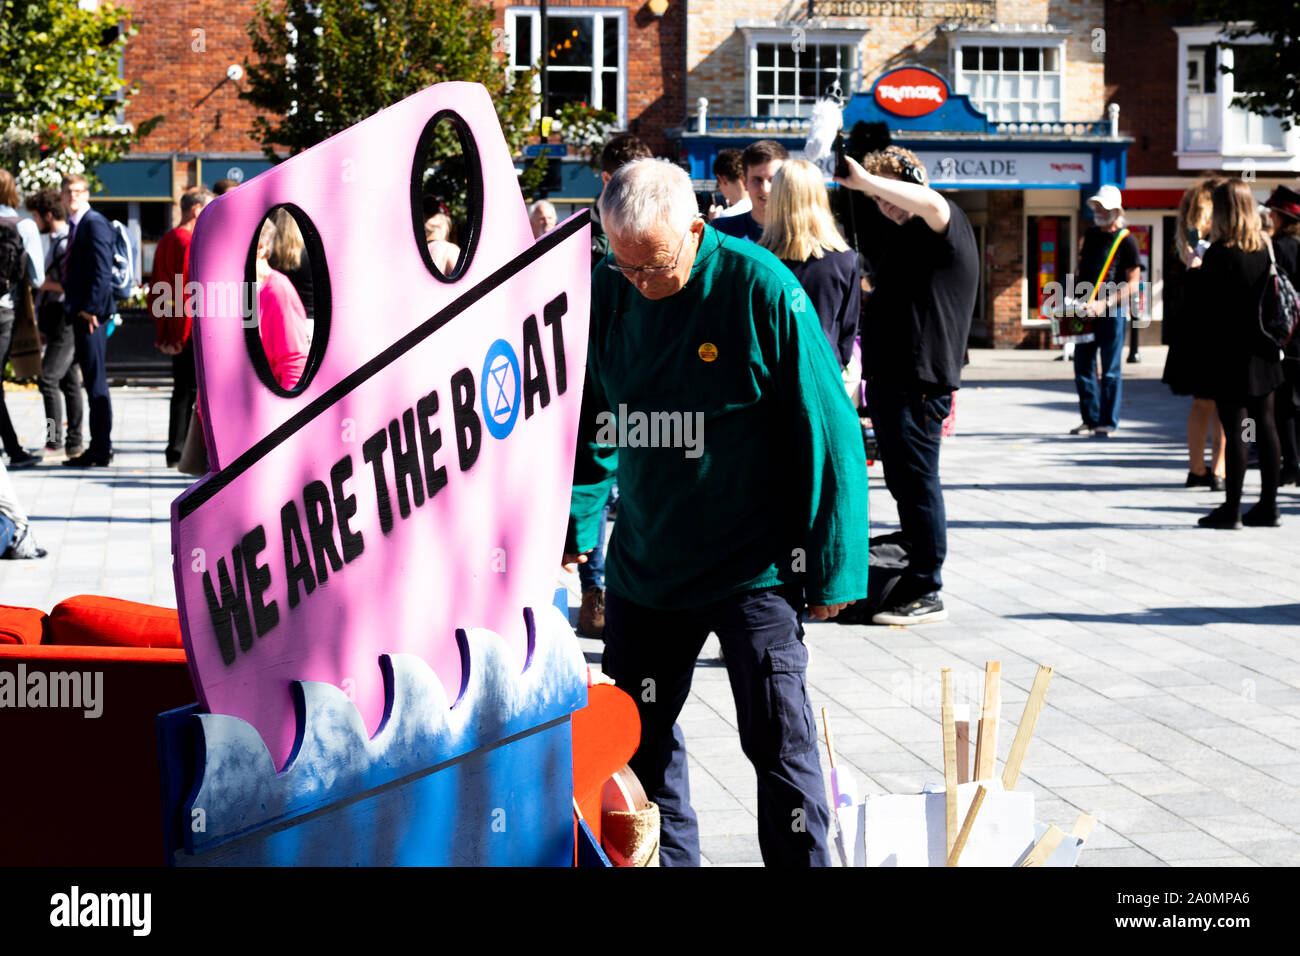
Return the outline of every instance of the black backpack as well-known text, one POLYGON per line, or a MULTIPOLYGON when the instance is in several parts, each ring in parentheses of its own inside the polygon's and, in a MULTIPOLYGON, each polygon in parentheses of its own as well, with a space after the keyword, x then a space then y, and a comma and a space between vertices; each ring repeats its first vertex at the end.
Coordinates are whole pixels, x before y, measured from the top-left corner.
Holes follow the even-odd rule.
POLYGON ((24 278, 26 270, 26 250, 17 228, 20 219, 13 217, 0 217, 0 296, 8 295, 18 283, 24 278))

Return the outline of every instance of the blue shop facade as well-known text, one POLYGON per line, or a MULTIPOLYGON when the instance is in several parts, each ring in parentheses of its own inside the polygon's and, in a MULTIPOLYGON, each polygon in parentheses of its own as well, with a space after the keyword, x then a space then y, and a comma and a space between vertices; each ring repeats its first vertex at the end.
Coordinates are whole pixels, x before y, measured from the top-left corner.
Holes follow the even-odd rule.
MULTIPOLYGON (((943 76, 920 66, 906 66, 883 73, 868 90, 854 94, 843 105, 845 132, 859 122, 887 124, 893 143, 913 151, 926 166, 931 185, 944 192, 968 214, 975 229, 983 266, 971 337, 972 345, 999 347, 1044 347, 1050 343, 1050 320, 1043 316, 1044 284, 1064 279, 1073 268, 1080 237, 1091 221, 1085 202, 1105 183, 1125 187, 1127 148, 1133 139, 1118 135, 1118 107, 1112 107, 1110 118, 1092 122, 994 122, 972 105, 968 96, 954 93, 943 76)), ((712 163, 720 150, 743 147, 759 139, 776 139, 792 152, 803 149, 808 133, 808 119, 796 117, 714 116, 702 101, 684 129, 674 131, 685 164, 700 190, 713 190, 712 163)))

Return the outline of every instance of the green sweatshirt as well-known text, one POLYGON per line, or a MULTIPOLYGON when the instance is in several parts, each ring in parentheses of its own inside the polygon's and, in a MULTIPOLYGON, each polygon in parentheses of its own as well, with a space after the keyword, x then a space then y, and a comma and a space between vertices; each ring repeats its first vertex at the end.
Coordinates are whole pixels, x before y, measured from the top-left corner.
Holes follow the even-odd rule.
POLYGON ((826 605, 864 598, 867 594, 868 536, 867 471, 859 423, 812 305, 793 274, 774 255, 753 243, 729 238, 706 226, 689 280, 679 292, 658 302, 645 299, 629 281, 601 263, 593 273, 589 348, 566 553, 584 553, 594 548, 600 515, 615 477, 620 487, 618 516, 606 553, 607 588, 632 603, 664 610, 698 608, 740 592, 790 583, 803 583, 809 605, 826 605))

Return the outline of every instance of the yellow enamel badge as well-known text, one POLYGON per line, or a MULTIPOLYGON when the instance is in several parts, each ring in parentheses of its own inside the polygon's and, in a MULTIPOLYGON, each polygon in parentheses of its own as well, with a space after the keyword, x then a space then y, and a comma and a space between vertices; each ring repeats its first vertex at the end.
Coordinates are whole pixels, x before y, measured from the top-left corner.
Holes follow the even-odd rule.
POLYGON ((707 342, 700 345, 698 352, 700 358, 706 362, 713 362, 718 357, 718 349, 711 343, 707 342))

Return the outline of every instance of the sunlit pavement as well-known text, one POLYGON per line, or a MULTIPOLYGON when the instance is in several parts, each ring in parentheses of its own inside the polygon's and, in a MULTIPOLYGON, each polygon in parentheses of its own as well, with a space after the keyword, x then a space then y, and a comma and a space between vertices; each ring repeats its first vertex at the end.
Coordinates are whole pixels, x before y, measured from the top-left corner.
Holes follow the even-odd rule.
MULTIPOLYGON (((1194 522, 1222 500, 1206 489, 1186 489, 1185 418, 1190 399, 1173 397, 1159 381, 1164 350, 1145 347, 1142 366, 1127 365, 1120 430, 1108 440, 1068 437, 1079 416, 1069 366, 1042 352, 974 352, 957 404, 957 435, 945 442, 942 459, 950 531, 944 597, 950 621, 908 629, 810 623, 806 631, 812 654, 808 676, 814 711, 829 709, 838 753, 865 792, 912 792, 941 779, 939 669, 953 667, 958 701, 976 705, 985 660, 1003 662, 999 773, 1038 663, 1057 669, 1019 785, 1036 793, 1038 818, 1068 830, 1081 810, 1101 820, 1082 858, 1083 865, 1295 865, 1300 857, 1300 493, 1284 489, 1282 529, 1202 530, 1194 522)), ((115 461, 111 467, 74 471, 54 462, 11 474, 48 558, 0 563, 0 602, 48 609, 67 596, 87 592, 173 606, 169 504, 191 480, 163 467, 169 389, 113 388, 115 461)), ((758 863, 753 771, 740 751, 729 685, 711 638, 697 667, 693 693, 681 719, 691 757, 692 792, 709 864, 758 863)), ((44 425, 39 394, 6 388, 8 407, 27 446, 43 445, 44 425)), ((877 465, 871 469, 873 534, 896 529, 896 514, 877 465)), ((1258 474, 1247 476, 1247 505, 1258 492, 1258 474)), ((589 659, 599 660, 600 642, 583 640, 589 659)))
MULTIPOLYGON (((1038 818, 1068 831, 1081 810, 1100 819, 1080 863, 1093 866, 1188 865, 1296 865, 1300 860, 1300 496, 1291 487, 1282 493, 1283 528, 1212 532, 1194 524, 1223 499, 1207 489, 1186 489, 1185 421, 1190 399, 1175 397, 1159 381, 1164 349, 1144 348, 1142 365, 1126 365, 1120 430, 1108 440, 1068 436, 1080 419, 1070 366, 1047 353, 974 351, 957 402, 957 436, 944 442, 942 465, 950 530, 944 597, 950 621, 908 629, 808 623, 810 695, 819 726, 822 706, 830 713, 838 759, 849 765, 864 792, 917 792, 928 782, 942 783, 939 671, 952 667, 958 703, 970 703, 976 716, 985 660, 1002 661, 1003 700, 997 774, 1005 760, 1038 663, 1056 671, 1019 786, 1036 794, 1038 818)), ((711 864, 758 864, 753 771, 740 750, 730 689, 711 638, 696 670, 694 689, 681 721, 691 756, 692 798, 700 817, 703 854, 711 864)), ((896 530, 896 512, 877 465, 871 469, 873 534, 896 530)), ((1247 477, 1246 504, 1252 504, 1260 486, 1257 472, 1247 477)), ((583 641, 591 657, 598 660, 599 641, 583 641)))

